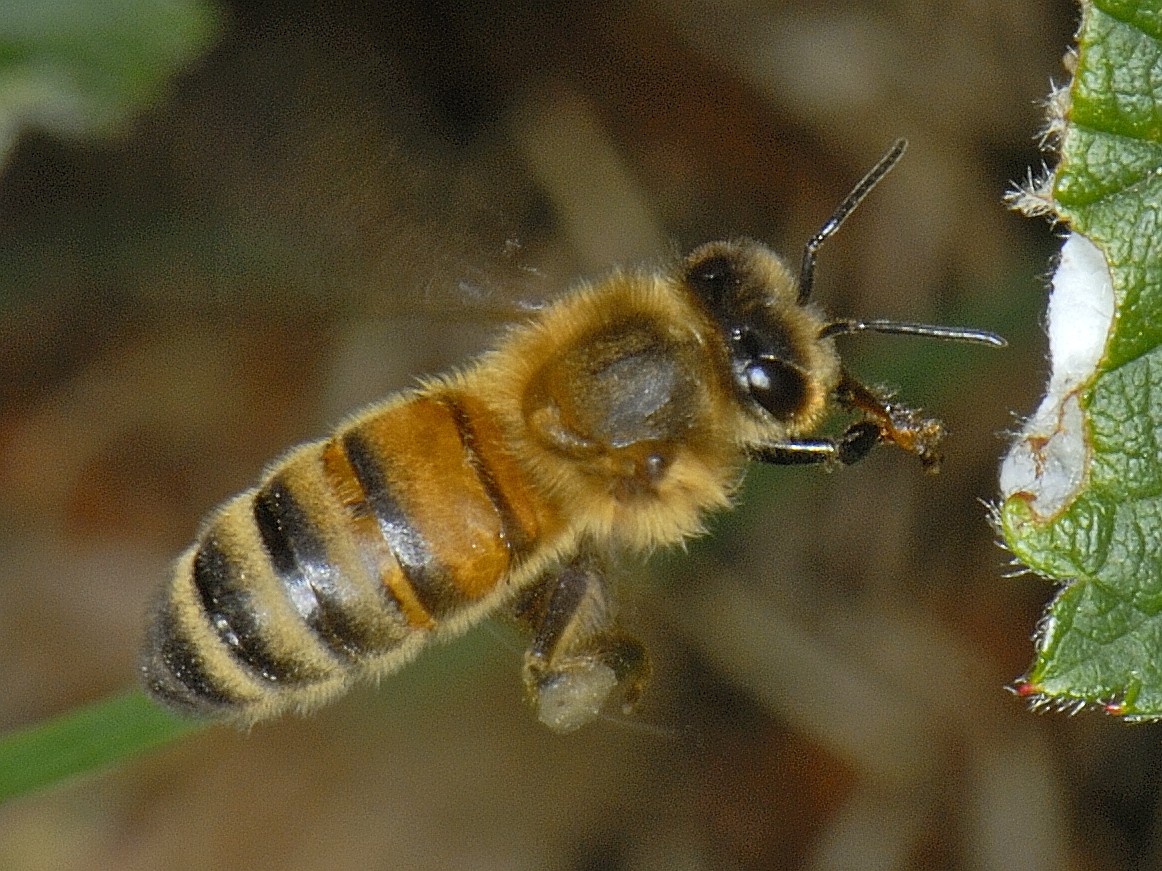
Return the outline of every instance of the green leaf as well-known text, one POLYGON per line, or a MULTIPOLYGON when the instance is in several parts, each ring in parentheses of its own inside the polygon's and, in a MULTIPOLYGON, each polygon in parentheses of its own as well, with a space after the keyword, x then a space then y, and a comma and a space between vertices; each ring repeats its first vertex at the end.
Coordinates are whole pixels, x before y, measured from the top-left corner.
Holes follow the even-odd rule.
MULTIPOLYGON (((1027 477, 1018 486, 1003 470, 1000 519, 1006 542, 1019 559, 1034 570, 1064 583, 1040 626, 1035 663, 1016 689, 1036 702, 1071 708, 1094 703, 1132 719, 1162 718, 1162 348, 1162 89, 1162 2, 1099 0, 1083 5, 1076 71, 1067 99, 1060 93, 1051 101, 1050 129, 1061 135, 1061 156, 1049 188, 1026 192, 1028 199, 1040 198, 1069 229, 1093 242, 1105 257, 1117 310, 1100 356, 1089 371, 1075 371, 1046 402, 1057 404, 1059 432, 1024 433, 1005 465, 1024 452, 1027 477), (1038 488, 1057 475, 1068 484, 1056 498, 1038 500, 1038 488), (1054 457, 1051 438, 1073 439, 1077 450, 1054 457)), ((1056 373, 1060 348, 1053 346, 1053 324, 1050 331, 1056 373)))
POLYGON ((128 115, 157 100, 173 73, 197 56, 217 33, 220 23, 217 10, 201 0, 4 0, 0 5, 0 166, 21 128, 33 123, 67 136, 109 135, 128 115))
POLYGON ((137 689, 69 712, 56 719, 0 737, 0 802, 47 786, 71 777, 109 767, 135 754, 157 747, 202 726, 199 722, 180 718, 161 707, 137 689))

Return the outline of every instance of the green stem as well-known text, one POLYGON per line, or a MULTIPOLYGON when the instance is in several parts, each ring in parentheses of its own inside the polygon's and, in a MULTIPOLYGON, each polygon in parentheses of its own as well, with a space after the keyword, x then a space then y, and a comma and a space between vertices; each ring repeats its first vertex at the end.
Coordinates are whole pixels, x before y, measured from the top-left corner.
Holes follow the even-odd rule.
POLYGON ((55 719, 11 732, 0 738, 0 802, 44 788, 68 778, 109 767, 135 754, 160 746, 205 724, 180 718, 157 704, 138 689, 67 712, 55 719))

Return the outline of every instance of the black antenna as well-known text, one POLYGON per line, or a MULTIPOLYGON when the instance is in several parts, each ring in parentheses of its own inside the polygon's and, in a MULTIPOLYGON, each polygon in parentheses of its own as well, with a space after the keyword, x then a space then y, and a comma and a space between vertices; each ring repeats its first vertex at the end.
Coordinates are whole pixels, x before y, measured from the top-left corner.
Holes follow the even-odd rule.
POLYGON ((1008 343, 1003 337, 988 331, 972 328, 953 327, 878 319, 865 321, 849 320, 839 320, 828 323, 819 331, 819 338, 863 332, 873 332, 931 337, 940 339, 984 344, 996 347, 1005 347, 1008 343))
POLYGON ((801 266, 798 287, 798 302, 801 306, 809 299, 812 290, 814 269, 817 253, 822 244, 837 231, 844 221, 866 197, 881 179, 890 171, 903 155, 907 147, 907 139, 900 138, 896 140, 888 151, 854 188, 820 229, 807 243, 804 250, 801 266))

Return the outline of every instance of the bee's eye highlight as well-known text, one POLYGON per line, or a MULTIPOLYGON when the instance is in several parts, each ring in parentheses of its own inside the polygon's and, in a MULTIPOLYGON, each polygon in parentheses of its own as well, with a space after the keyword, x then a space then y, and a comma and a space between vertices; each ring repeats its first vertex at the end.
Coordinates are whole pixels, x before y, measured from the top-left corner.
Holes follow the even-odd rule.
POLYGON ((751 363, 744 371, 747 391, 754 400, 777 419, 786 420, 801 410, 807 399, 807 378, 805 373, 798 367, 783 361, 767 359, 751 363))
POLYGON ((739 285, 740 280, 732 260, 724 255, 715 255, 692 264, 687 273, 687 280, 690 286, 712 306, 720 305, 728 294, 739 285))

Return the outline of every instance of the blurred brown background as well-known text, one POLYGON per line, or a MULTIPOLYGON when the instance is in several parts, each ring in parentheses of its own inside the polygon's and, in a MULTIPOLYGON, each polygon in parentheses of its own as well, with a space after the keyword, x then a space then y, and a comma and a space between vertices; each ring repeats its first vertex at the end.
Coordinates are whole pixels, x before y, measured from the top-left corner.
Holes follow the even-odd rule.
POLYGON ((209 508, 254 480, 265 462, 371 400, 477 353, 520 308, 622 261, 663 257, 719 235, 751 234, 797 258, 802 244, 897 135, 912 140, 906 159, 822 253, 816 295, 834 313, 981 325, 1010 337, 1004 352, 882 336, 844 341, 852 369, 943 416, 952 431, 943 475, 929 479, 911 457, 885 450, 849 471, 754 468, 740 507, 685 553, 661 555, 623 584, 624 620, 649 638, 658 675, 640 712, 563 738, 539 728, 520 696, 519 637, 489 626, 307 719, 288 718, 241 734, 214 728, 104 775, 0 809, 0 868, 564 869, 574 871, 819 868, 1157 868, 1159 733, 1094 716, 1034 716, 1003 689, 1031 660, 1030 636, 1050 585, 1009 571, 985 516, 1006 431, 1035 405, 1044 378, 1043 277, 1055 243, 1049 226, 1005 212, 999 198, 1040 157, 1034 141, 1051 76, 1057 80, 1078 12, 1065 0, 937 4, 664 0, 625 4, 283 3, 228 5, 224 36, 115 142, 78 144, 27 130, 0 180, 0 726, 26 725, 130 685, 146 601, 209 508))

